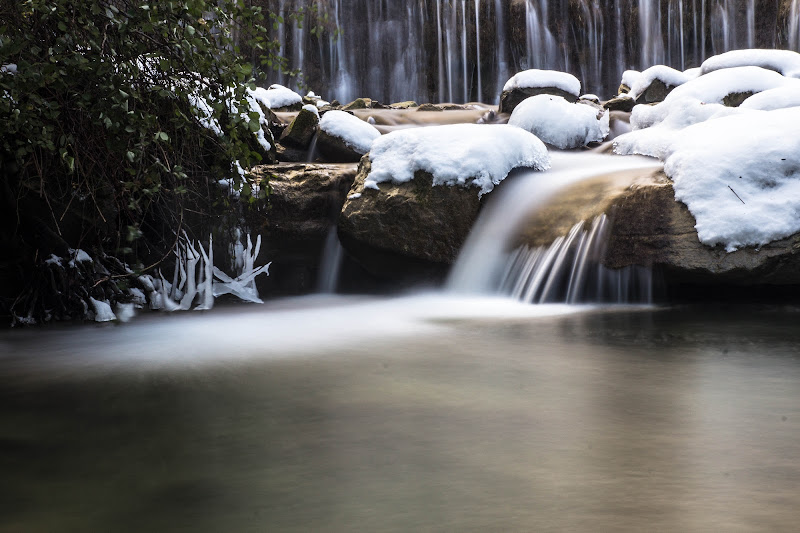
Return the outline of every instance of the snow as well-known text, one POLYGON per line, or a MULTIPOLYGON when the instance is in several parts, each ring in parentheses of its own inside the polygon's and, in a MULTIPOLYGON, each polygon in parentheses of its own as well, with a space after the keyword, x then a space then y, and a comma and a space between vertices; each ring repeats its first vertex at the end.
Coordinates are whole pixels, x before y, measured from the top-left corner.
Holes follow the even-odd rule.
POLYGON ((625 70, 622 76, 621 84, 626 86, 630 88, 634 85, 641 75, 641 72, 636 70, 625 70))
POLYGON ((709 58, 703 62, 700 68, 704 75, 718 70, 746 66, 756 66, 775 71, 789 77, 800 78, 800 54, 791 50, 763 49, 746 49, 726 52, 709 58))
POLYGON ((85 252, 85 251, 81 249, 75 250, 70 250, 70 253, 73 254, 73 260, 79 262, 93 262, 93 260, 89 254, 85 252))
POLYGON ((94 309, 95 317, 95 321, 100 322, 104 322, 113 321, 117 319, 116 315, 114 314, 108 301, 100 301, 90 297, 90 301, 94 309))
POLYGON ((302 107, 302 109, 313 113, 314 114, 319 118, 319 113, 318 109, 315 105, 307 104, 302 107))
POLYGON ((581 87, 580 81, 574 76, 564 72, 549 70, 531 69, 518 73, 508 80, 504 86, 503 91, 509 91, 520 88, 543 88, 554 87, 562 90, 577 97, 580 95, 581 87))
POLYGON ((116 308, 116 315, 118 319, 122 322, 128 322, 136 315, 134 304, 132 303, 117 303, 116 308))
POLYGON ((550 167, 550 159, 546 147, 536 136, 520 128, 507 125, 455 124, 398 130, 388 133, 375 141, 370 152, 372 169, 365 182, 365 188, 378 188, 378 183, 387 182, 403 183, 413 180, 415 172, 419 170, 431 173, 434 185, 454 185, 479 187, 479 196, 489 192, 506 177, 514 167, 531 167, 537 170, 544 170, 550 167))
MULTIPOLYGON (((775 72, 758 67, 748 66, 718 70, 689 81, 674 89, 662 102, 652 106, 636 105, 630 118, 633 131, 615 139, 615 152, 623 154, 641 154, 663 158, 667 150, 683 129, 694 124, 716 118, 744 113, 746 109, 725 107, 722 103, 725 97, 732 93, 760 92, 778 88, 783 88, 800 90, 800 80, 785 77, 775 72)), ((752 107, 759 107, 757 99, 752 107)))
POLYGON ((132 298, 132 302, 136 307, 141 308, 145 306, 147 302, 146 296, 143 291, 135 287, 129 288, 129 292, 132 298))
POLYGON ((590 105, 571 103, 559 96, 541 94, 523 100, 513 111, 508 124, 521 128, 534 134, 541 140, 560 149, 566 149, 584 146, 590 142, 602 141, 609 134, 609 114, 607 110, 603 112, 600 119, 597 118, 598 110, 590 105))
POLYGON ((596 95, 591 93, 580 95, 579 100, 585 100, 590 101, 595 103, 599 103, 600 102, 600 98, 596 95))
POLYGON ((291 106, 302 102, 302 98, 299 94, 284 86, 277 84, 273 84, 267 89, 259 87, 252 91, 254 97, 267 108, 274 109, 291 106))
POLYGON ((748 98, 740 105, 740 109, 771 110, 800 106, 800 86, 793 86, 781 87, 767 90, 756 94, 748 98))
POLYGON ((49 258, 45 260, 45 264, 53 264, 61 266, 63 259, 59 257, 54 254, 51 254, 49 258))
POLYGON ((323 115, 319 125, 320 129, 331 136, 336 137, 342 140, 349 146, 359 153, 364 154, 370 151, 374 141, 381 136, 380 132, 375 127, 353 115, 343 111, 329 111, 323 115))
POLYGON ((630 87, 630 96, 637 100, 656 79, 663 82, 667 85, 675 87, 682 85, 691 79, 685 73, 664 65, 655 65, 645 70, 638 76, 630 87))
POLYGON ((779 110, 743 112, 694 125, 683 130, 666 154, 665 172, 673 179, 676 199, 685 203, 697 221, 696 227, 700 241, 711 246, 721 243, 729 253, 744 246, 760 246, 791 235, 800 231, 800 107, 779 110))
POLYGON ((11 63, 6 64, 0 65, 0 73, 7 73, 12 74, 12 75, 17 73, 17 64, 11 63))

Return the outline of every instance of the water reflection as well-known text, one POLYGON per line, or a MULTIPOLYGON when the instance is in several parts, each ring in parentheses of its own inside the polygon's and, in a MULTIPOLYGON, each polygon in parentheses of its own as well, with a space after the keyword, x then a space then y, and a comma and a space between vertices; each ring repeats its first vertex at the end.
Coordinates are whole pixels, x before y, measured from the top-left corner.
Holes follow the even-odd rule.
MULTIPOLYGON (((251 340, 236 347, 269 356, 230 357, 223 353, 215 363, 194 364, 191 352, 165 366, 129 352, 107 364, 87 363, 78 371, 64 363, 56 372, 20 363, 20 357, 34 358, 37 339, 3 333, 2 343, 16 350, 0 362, 0 462, 0 531, 108 530, 279 531, 793 531, 800 516, 800 337, 796 309, 586 309, 582 312, 533 317, 497 308, 482 315, 476 309, 449 314, 429 300, 413 305, 370 300, 287 303, 265 313, 224 312, 208 317, 242 325, 251 340), (308 319, 304 326, 316 344, 297 350, 279 340, 272 344, 269 325, 282 315, 308 319), (360 322, 372 328, 394 318, 394 325, 372 335, 356 335, 346 322, 360 322)), ((141 322, 148 326, 84 330, 87 350, 100 343, 110 355, 119 332, 151 333, 164 322, 141 322)), ((171 351, 199 350, 195 330, 181 336, 184 320, 168 319, 171 351)), ((59 357, 81 360, 77 345, 69 345, 59 357)))

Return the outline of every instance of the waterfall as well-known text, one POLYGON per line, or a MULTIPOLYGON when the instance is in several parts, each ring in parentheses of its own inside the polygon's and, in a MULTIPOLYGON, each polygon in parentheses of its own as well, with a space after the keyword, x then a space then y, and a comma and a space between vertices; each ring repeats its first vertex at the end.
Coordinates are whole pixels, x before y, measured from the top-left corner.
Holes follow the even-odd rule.
POLYGON ((614 269, 603 266, 602 262, 609 231, 609 222, 604 214, 595 219, 587 231, 583 221, 575 225, 567 236, 557 238, 550 246, 531 248, 524 245, 510 254, 500 286, 500 292, 527 303, 541 303, 564 302, 572 304, 587 302, 652 303, 652 275, 649 268, 636 266, 614 269))
POLYGON ((649 282, 645 270, 633 269, 613 270, 599 267, 607 231, 606 217, 596 219, 591 232, 583 232, 583 222, 574 228, 569 236, 560 238, 551 247, 538 249, 513 248, 515 239, 526 220, 560 191, 571 185, 596 177, 636 169, 649 171, 660 168, 661 164, 649 158, 633 156, 622 157, 585 153, 552 152, 552 168, 544 173, 522 170, 508 177, 502 188, 491 194, 496 195, 481 212, 448 277, 447 286, 449 291, 459 293, 498 293, 515 294, 530 302, 555 301, 583 301, 587 298, 596 298, 603 301, 622 301, 633 296, 637 302, 647 300, 649 282), (572 284, 564 284, 563 279, 574 280, 572 284))
POLYGON ((779 14, 778 7, 747 0, 549 0, 266 0, 266 7, 288 21, 287 25, 277 24, 270 37, 277 41, 277 52, 285 57, 289 69, 302 71, 302 79, 291 80, 285 73, 264 72, 270 82, 277 81, 302 90, 311 89, 329 100, 336 99, 344 103, 362 95, 386 103, 412 99, 421 102, 467 101, 478 100, 493 104, 498 102, 504 83, 514 74, 529 67, 568 71, 580 78, 584 92, 593 92, 605 98, 615 94, 623 71, 632 68, 641 70, 658 63, 681 69, 698 66, 707 56, 738 48, 764 46, 769 36, 756 36, 756 28, 780 23, 773 39, 778 48, 800 49, 799 0, 786 0, 787 9, 779 14), (290 16, 311 7, 296 21, 290 16))
POLYGON ((326 239, 321 258, 317 283, 317 292, 325 294, 335 293, 337 288, 344 250, 339 240, 336 224, 329 229, 326 239))

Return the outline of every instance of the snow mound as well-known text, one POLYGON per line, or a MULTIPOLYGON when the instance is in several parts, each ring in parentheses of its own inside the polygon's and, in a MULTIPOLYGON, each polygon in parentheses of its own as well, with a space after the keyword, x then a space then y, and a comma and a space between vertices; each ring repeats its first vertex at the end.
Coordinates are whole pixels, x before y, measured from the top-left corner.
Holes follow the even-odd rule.
POLYGON ((309 104, 307 104, 302 107, 302 109, 310 112, 317 116, 318 119, 319 117, 319 113, 318 109, 315 105, 309 104))
POLYGON ((574 76, 564 72, 549 70, 531 69, 518 73, 508 80, 504 86, 503 91, 509 91, 521 88, 541 88, 554 87, 562 90, 577 97, 580 95, 581 89, 580 81, 574 76))
POLYGON ((479 187, 479 196, 489 192, 506 177, 511 170, 518 167, 529 167, 539 170, 547 170, 551 163, 546 147, 536 136, 520 128, 506 125, 455 124, 398 130, 383 136, 374 142, 370 155, 372 169, 365 183, 366 188, 378 188, 377 183, 388 182, 404 183, 412 180, 416 171, 421 170, 432 174, 434 185, 454 185, 479 187))
POLYGON ((284 86, 277 84, 273 84, 268 89, 258 88, 252 91, 254 98, 268 108, 273 109, 281 108, 291 106, 302 102, 302 98, 299 94, 284 86))
POLYGON ((719 70, 747 66, 755 66, 774 71, 788 77, 800 78, 800 53, 789 50, 765 49, 745 49, 726 52, 709 58, 703 62, 700 68, 703 75, 719 70))
POLYGON ((621 84, 626 86, 630 89, 634 85, 641 75, 641 72, 636 70, 627 70, 623 72, 621 84))
POLYGON ((321 130, 330 135, 341 139, 358 153, 363 154, 369 152, 374 142, 381 134, 375 127, 353 115, 343 111, 329 111, 323 115, 319 125, 321 130))
POLYGON ((590 142, 602 141, 609 134, 609 114, 606 109, 598 120, 598 110, 589 105, 572 103, 559 96, 541 94, 523 100, 513 111, 508 124, 521 128, 534 134, 541 140, 560 149, 568 149, 584 146, 590 142))
MULTIPOLYGON (((796 88, 800 91, 800 80, 785 77, 775 72, 758 67, 746 66, 715 71, 687 82, 673 90, 664 101, 652 106, 638 105, 634 107, 630 120, 633 131, 615 139, 615 152, 622 154, 640 154, 663 158, 672 141, 676 138, 681 130, 689 126, 715 118, 744 113, 743 109, 723 106, 724 98, 733 93, 758 93, 779 88, 796 88)), ((752 106, 757 107, 759 99, 752 106)))
POLYGON ((635 107, 631 116, 631 124, 633 131, 622 134, 614 139, 614 151, 619 154, 628 155, 636 154, 656 157, 660 159, 664 158, 673 141, 679 137, 683 129, 692 125, 712 119, 742 112, 737 108, 727 107, 721 104, 707 104, 695 99, 687 98, 674 101, 668 106, 659 108, 663 103, 656 106, 646 106, 640 105, 635 107))
POLYGON ((722 244, 729 253, 743 246, 760 246, 791 235, 800 231, 800 107, 779 110, 743 112, 694 125, 685 129, 669 149, 665 162, 665 172, 673 179, 676 199, 685 203, 697 221, 696 227, 700 241, 710 246, 722 244))
POLYGON ((665 85, 676 87, 682 85, 692 78, 685 73, 664 65, 655 65, 645 70, 638 75, 631 86, 630 96, 637 100, 655 80, 661 80, 665 85))
POLYGON ((117 320, 116 316, 112 310, 108 300, 99 301, 91 297, 90 296, 90 301, 93 307, 95 315, 95 321, 100 322, 105 322, 117 320))
POLYGON ((800 106, 800 85, 792 85, 767 90, 753 95, 745 100, 739 107, 743 109, 772 110, 800 106))

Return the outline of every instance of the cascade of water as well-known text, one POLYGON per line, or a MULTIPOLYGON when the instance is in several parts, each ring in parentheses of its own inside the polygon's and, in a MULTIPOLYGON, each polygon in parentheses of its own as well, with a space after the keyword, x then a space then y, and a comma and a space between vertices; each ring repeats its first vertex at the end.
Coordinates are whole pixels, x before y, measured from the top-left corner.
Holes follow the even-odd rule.
POLYGON ((639 0, 639 12, 641 56, 642 68, 658 64, 662 64, 665 62, 664 51, 664 44, 661 29, 661 13, 658 0, 639 0))
POLYGON ((477 83, 477 101, 482 101, 483 98, 481 64, 481 47, 480 36, 481 32, 480 21, 480 0, 474 0, 475 16, 476 53, 477 83))
POLYGON ((461 10, 461 54, 462 74, 461 81, 463 89, 462 102, 466 102, 469 101, 469 89, 470 87, 469 78, 467 74, 468 61, 467 48, 467 35, 466 4, 466 0, 461 0, 460 6, 461 10))
MULTIPOLYGON (((492 193, 497 194, 483 210, 461 251, 448 277, 447 287, 451 292, 472 293, 495 293, 499 291, 510 260, 510 249, 520 228, 530 215, 544 205, 560 190, 578 182, 602 175, 634 169, 651 170, 661 168, 660 163, 648 158, 631 156, 623 158, 597 154, 578 154, 553 152, 552 157, 552 169, 546 172, 521 171, 508 178, 502 189, 492 193)), ((616 273, 603 273, 603 284, 607 276, 616 276, 616 273)), ((554 251, 551 264, 557 259, 559 253, 554 251)), ((578 278, 585 277, 583 273, 575 273, 578 278)), ((618 274, 621 278, 632 274, 618 274)), ((577 288, 573 293, 578 294, 577 288)))
POLYGON ((790 8, 790 13, 788 31, 788 45, 790 49, 800 51, 800 0, 792 0, 790 8))
MULTIPOLYGON (((305 82, 326 98, 344 102, 363 95, 383 101, 415 100, 464 102, 475 99, 493 102, 498 97, 507 78, 526 67, 568 71, 580 77, 585 91, 607 96, 613 93, 624 70, 664 63, 679 69, 697 65, 710 54, 757 45, 755 28, 761 13, 756 11, 755 0, 615 0, 606 6, 599 0, 351 0, 266 0, 269 9, 287 19, 289 14, 306 7, 305 18, 286 27, 277 24, 274 36, 291 69, 300 69, 306 77, 305 82), (636 21, 628 20, 629 14, 635 12, 636 21)), ((798 0, 788 0, 787 24, 779 34, 791 48, 800 48, 798 0)), ((292 85, 284 74, 278 74, 276 81, 292 85)))
POLYGON ((317 284, 317 292, 325 294, 333 293, 336 291, 343 258, 343 248, 339 240, 336 225, 332 225, 328 232, 321 258, 317 284))
POLYGON ((512 253, 506 266, 499 292, 528 303, 540 303, 563 302, 574 304, 584 302, 652 303, 652 277, 650 269, 636 266, 610 270, 601 263, 609 231, 609 224, 606 215, 595 218, 588 231, 583 222, 576 224, 567 236, 556 239, 550 246, 531 248, 523 245, 512 253))
POLYGON ((507 74, 509 70, 507 59, 506 47, 508 42, 506 35, 505 21, 503 4, 501 0, 495 0, 496 41, 495 45, 497 52, 496 63, 497 67, 496 76, 496 87, 495 94, 501 94, 505 82, 508 78, 507 74))

